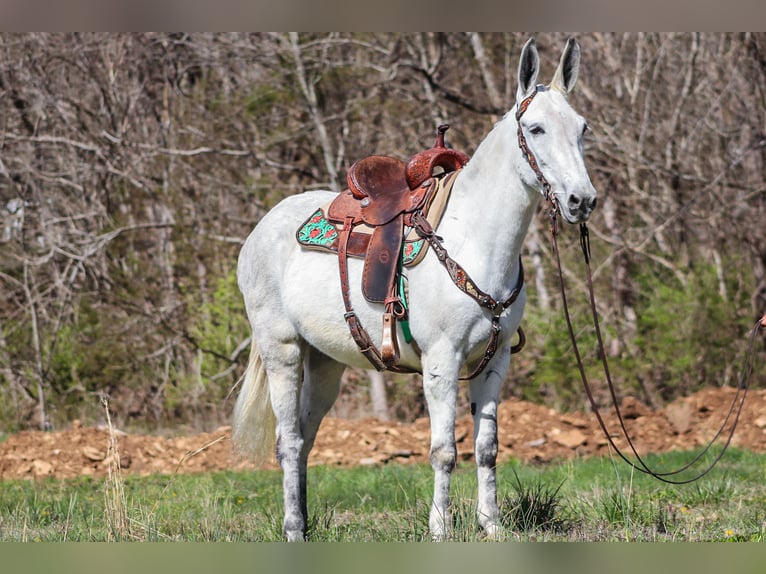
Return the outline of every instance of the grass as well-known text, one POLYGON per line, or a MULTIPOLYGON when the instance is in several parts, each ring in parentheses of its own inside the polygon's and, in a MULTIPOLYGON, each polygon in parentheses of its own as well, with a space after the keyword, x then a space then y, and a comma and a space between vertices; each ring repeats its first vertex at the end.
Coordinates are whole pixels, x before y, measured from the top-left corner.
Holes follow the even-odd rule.
MULTIPOLYGON (((766 485, 762 484, 766 456, 732 449, 710 476, 686 486, 668 486, 647 477, 634 475, 626 465, 606 459, 589 459, 542 466, 507 463, 498 467, 499 498, 508 540, 547 541, 763 541, 766 533, 766 485)), ((140 477, 116 475, 105 479, 81 478, 72 480, 0 481, 0 541, 281 541, 281 474, 276 471, 259 471, 140 477)), ((390 465, 380 468, 352 468, 314 467, 309 470, 310 539, 317 541, 428 541, 427 518, 432 488, 431 467, 390 465)), ((483 540, 475 519, 475 475, 472 463, 462 463, 453 474, 453 540, 464 541, 483 540)), ((651 463, 678 466, 687 457, 681 453, 650 457, 651 463)))

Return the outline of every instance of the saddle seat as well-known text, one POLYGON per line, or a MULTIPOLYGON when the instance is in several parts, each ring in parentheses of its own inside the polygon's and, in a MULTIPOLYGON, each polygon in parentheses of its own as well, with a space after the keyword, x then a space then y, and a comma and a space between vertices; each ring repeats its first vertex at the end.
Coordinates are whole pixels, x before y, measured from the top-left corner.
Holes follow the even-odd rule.
POLYGON ((347 174, 347 180, 349 192, 362 208, 362 219, 369 225, 383 225, 411 207, 413 197, 405 176, 405 163, 398 159, 386 156, 374 155, 360 160, 353 164, 347 174))
POLYGON ((432 186, 430 180, 413 190, 407 185, 404 174, 404 162, 384 156, 370 156, 354 164, 348 173, 349 189, 341 193, 329 206, 327 216, 328 220, 342 225, 350 230, 363 223, 373 229, 366 251, 362 283, 362 292, 367 300, 374 303, 385 303, 389 298, 395 283, 404 236, 405 215, 414 211, 423 205, 432 186), (397 164, 401 170, 396 171, 397 164))
POLYGON ((433 147, 413 155, 406 164, 397 158, 380 155, 371 155, 355 162, 347 172, 348 189, 342 193, 330 207, 328 214, 331 219, 341 223, 349 214, 356 221, 361 221, 372 227, 382 226, 393 220, 399 215, 413 211, 421 206, 432 182, 431 178, 439 173, 443 174, 459 170, 469 161, 467 154, 445 147, 444 135, 450 125, 443 124, 438 127, 436 141, 433 147))
POLYGON ((430 186, 430 182, 412 189, 408 185, 405 175, 405 162, 389 156, 373 155, 360 160, 353 164, 347 174, 348 189, 341 193, 331 205, 328 211, 329 218, 340 223, 351 215, 355 223, 364 223, 372 227, 381 227, 391 222, 399 216, 415 209, 421 204, 430 186))

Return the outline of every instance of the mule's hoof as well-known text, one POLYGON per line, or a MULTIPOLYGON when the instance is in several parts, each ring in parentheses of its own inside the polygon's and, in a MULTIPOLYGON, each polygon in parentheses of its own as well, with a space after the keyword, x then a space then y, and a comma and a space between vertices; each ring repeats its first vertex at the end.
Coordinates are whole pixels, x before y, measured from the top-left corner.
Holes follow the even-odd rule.
POLYGON ((493 541, 501 541, 505 539, 505 532, 502 526, 494 522, 483 525, 484 536, 486 540, 493 541))
POLYGON ((288 542, 305 542, 305 536, 303 532, 299 530, 291 530, 289 531, 285 531, 284 534, 288 542))
POLYGON ((440 515, 436 517, 432 517, 429 521, 429 531, 432 542, 440 542, 449 540, 450 535, 450 531, 447 526, 448 522, 442 519, 440 515))

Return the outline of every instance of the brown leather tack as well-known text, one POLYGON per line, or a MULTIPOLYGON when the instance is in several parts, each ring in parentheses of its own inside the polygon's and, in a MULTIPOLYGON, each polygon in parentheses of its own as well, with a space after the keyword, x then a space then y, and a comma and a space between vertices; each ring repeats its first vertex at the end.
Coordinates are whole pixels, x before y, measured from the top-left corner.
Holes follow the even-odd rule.
POLYGON ((362 290, 365 297, 370 302, 381 303, 385 302, 395 282, 398 269, 399 257, 403 240, 403 214, 399 214, 396 218, 389 223, 376 229, 372 235, 365 259, 362 284, 362 290))

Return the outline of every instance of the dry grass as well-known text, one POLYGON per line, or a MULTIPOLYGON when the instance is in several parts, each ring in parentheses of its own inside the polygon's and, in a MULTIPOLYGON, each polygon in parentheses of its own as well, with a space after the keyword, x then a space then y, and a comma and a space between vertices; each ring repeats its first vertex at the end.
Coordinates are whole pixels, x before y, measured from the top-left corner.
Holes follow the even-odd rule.
POLYGON ((108 432, 108 444, 106 461, 108 465, 108 473, 105 483, 104 493, 106 528, 107 536, 109 541, 123 541, 132 539, 131 527, 120 460, 120 455, 116 432, 111 420, 107 398, 102 397, 102 403, 106 416, 108 432))

